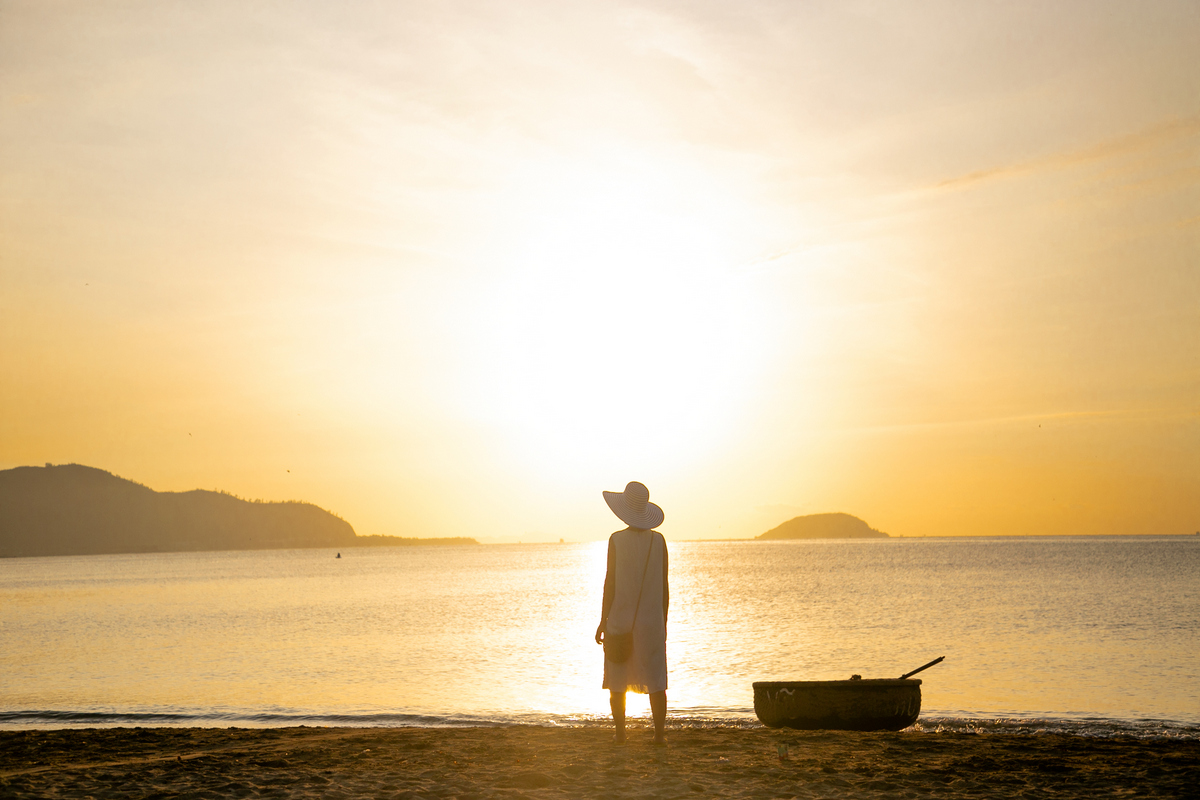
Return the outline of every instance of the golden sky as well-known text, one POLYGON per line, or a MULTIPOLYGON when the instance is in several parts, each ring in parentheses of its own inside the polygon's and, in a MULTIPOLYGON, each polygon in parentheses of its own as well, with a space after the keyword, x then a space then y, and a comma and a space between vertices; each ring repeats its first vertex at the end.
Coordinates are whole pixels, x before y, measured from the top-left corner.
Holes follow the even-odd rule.
POLYGON ((0 2, 0 465, 87 463, 165 491, 217 487, 248 498, 310 500, 347 518, 359 533, 535 541, 599 539, 618 527, 599 494, 641 479, 665 510, 669 538, 752 537, 797 514, 845 510, 894 535, 1189 533, 1200 529, 1200 12, 1197 2, 559 2, 0 2))

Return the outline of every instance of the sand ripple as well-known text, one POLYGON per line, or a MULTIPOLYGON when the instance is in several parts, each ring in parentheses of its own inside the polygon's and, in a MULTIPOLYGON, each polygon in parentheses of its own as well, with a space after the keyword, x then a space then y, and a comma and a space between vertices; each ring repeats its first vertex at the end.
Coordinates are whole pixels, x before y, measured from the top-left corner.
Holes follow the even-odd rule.
POLYGON ((629 746, 612 746, 610 730, 594 726, 577 728, 219 729, 119 729, 0 732, 0 796, 7 798, 430 798, 701 798, 926 798, 1043 796, 1184 797, 1194 792, 1200 769, 1200 742, 1016 734, 783 732, 761 729, 670 729, 671 747, 653 748, 648 731, 633 729, 629 746))

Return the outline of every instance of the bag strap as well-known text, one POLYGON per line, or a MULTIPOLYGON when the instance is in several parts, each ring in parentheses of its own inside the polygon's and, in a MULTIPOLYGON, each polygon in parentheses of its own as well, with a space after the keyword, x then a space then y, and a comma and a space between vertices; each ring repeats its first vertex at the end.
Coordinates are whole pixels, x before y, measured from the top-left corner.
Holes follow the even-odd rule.
POLYGON ((638 597, 635 607, 633 618, 633 624, 636 625, 637 614, 640 607, 640 601, 644 588, 644 583, 648 568, 648 564, 652 553, 654 540, 654 533, 652 530, 645 563, 641 580, 638 597))

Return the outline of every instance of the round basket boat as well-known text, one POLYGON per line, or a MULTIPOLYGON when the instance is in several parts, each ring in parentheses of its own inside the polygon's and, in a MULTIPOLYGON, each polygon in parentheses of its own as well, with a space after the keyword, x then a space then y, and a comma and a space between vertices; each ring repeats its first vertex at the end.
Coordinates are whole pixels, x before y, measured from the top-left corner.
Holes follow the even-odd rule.
POLYGON ((869 679, 865 680, 779 682, 753 682, 755 711, 761 722, 769 727, 784 727, 806 730, 898 731, 913 724, 919 716, 921 703, 920 679, 869 679))

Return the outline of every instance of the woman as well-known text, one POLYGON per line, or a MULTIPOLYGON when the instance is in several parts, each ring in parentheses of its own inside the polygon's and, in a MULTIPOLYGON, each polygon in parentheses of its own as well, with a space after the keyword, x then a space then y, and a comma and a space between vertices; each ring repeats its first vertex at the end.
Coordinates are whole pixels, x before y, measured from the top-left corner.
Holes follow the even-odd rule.
POLYGON ((622 493, 603 491, 604 499, 612 511, 630 527, 610 535, 601 620, 594 639, 602 645, 606 637, 615 645, 613 637, 632 632, 632 649, 627 659, 616 662, 606 646, 603 687, 610 690, 610 701, 616 732, 614 740, 618 745, 625 742, 625 693, 630 690, 649 695, 654 725, 656 745, 666 745, 664 732, 667 682, 666 657, 666 624, 669 601, 667 550, 664 537, 654 529, 663 523, 664 513, 657 505, 650 503, 648 489, 640 482, 630 482, 622 493))

